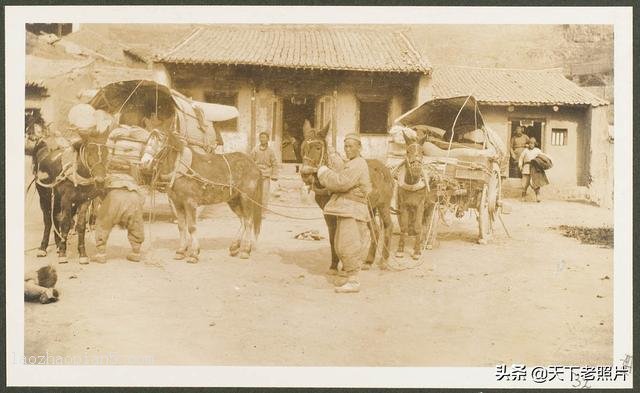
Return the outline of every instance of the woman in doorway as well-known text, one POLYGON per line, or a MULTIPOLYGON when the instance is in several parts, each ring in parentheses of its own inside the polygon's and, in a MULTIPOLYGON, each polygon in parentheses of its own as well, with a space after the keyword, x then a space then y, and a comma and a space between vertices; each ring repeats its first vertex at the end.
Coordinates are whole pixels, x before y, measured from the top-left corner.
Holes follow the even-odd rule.
POLYGON ((522 201, 526 201, 526 194, 529 187, 533 188, 536 198, 536 202, 540 202, 540 188, 549 183, 545 170, 552 168, 552 162, 550 157, 544 153, 536 146, 537 142, 535 138, 531 137, 527 143, 527 148, 523 150, 519 158, 518 166, 522 174, 522 201))

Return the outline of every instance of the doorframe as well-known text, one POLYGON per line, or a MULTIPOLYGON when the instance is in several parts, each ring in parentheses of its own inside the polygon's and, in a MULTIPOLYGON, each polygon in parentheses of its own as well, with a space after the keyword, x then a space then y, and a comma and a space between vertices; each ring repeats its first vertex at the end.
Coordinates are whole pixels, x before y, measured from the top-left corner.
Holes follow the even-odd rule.
POLYGON ((543 151, 547 134, 547 127, 548 123, 546 118, 544 118, 537 116, 533 116, 523 115, 521 116, 511 116, 507 118, 507 144, 508 149, 511 149, 511 139, 513 131, 513 122, 521 120, 529 120, 541 123, 541 134, 539 142, 539 148, 543 151))

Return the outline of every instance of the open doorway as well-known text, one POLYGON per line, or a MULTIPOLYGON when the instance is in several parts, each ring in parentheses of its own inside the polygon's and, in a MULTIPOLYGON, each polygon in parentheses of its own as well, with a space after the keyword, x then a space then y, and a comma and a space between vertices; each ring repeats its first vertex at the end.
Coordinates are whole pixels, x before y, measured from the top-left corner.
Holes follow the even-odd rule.
POLYGON ((292 96, 283 98, 283 128, 281 150, 283 163, 302 163, 302 158, 300 148, 302 142, 304 138, 302 130, 305 120, 309 121, 313 128, 315 125, 315 98, 310 96, 292 96))
MULTIPOLYGON (((510 138, 511 138, 515 135, 517 127, 522 127, 524 134, 531 138, 535 138, 537 142, 538 147, 542 148, 542 133, 544 120, 526 119, 512 119, 511 122, 510 138)), ((518 161, 510 158, 509 175, 510 178, 519 178, 522 176, 518 168, 518 161)), ((509 141, 509 146, 511 146, 511 139, 509 141)))

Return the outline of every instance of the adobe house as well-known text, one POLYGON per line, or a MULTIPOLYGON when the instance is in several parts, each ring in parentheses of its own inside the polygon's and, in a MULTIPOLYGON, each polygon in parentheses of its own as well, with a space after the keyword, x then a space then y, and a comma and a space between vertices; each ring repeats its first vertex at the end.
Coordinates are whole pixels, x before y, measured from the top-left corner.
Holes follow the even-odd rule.
POLYGON ((426 98, 420 99, 420 87, 430 75, 430 66, 404 34, 395 30, 340 26, 247 25, 243 26, 216 25, 199 28, 179 45, 156 60, 153 68, 157 79, 195 100, 236 106, 241 114, 237 119, 216 125, 222 132, 226 151, 248 151, 255 146, 259 132, 267 132, 280 160, 285 163, 301 163, 298 145, 302 139, 302 126, 307 119, 313 127, 321 127, 331 122, 328 141, 341 151, 344 134, 357 131, 362 135, 364 154, 369 157, 385 157, 387 145, 387 131, 396 117, 426 98))
MULTIPOLYGON (((472 94, 477 99, 486 124, 496 132, 510 147, 510 139, 517 126, 523 126, 526 134, 536 138, 542 150, 553 158, 554 166, 548 173, 550 183, 549 190, 563 197, 588 198, 602 206, 611 206, 613 197, 613 147, 607 120, 608 102, 578 86, 564 77, 561 70, 524 70, 443 66, 433 68, 432 78, 428 87, 433 98, 439 98, 472 94)), ((502 169, 508 186, 519 187, 519 179, 514 179, 515 175, 506 164, 502 169)))

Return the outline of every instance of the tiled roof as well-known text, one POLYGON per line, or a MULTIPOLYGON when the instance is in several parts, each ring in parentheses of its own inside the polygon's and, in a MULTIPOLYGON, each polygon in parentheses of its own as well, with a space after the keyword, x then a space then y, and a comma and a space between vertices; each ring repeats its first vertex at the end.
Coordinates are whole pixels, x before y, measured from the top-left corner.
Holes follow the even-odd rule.
POLYGON ((498 105, 589 105, 593 106, 608 105, 607 101, 601 99, 567 79, 562 74, 560 70, 525 70, 486 68, 479 68, 452 66, 435 66, 433 72, 433 98, 442 98, 466 95, 473 95, 480 103, 498 105))
POLYGON ((339 26, 312 25, 300 26, 271 25, 221 26, 203 26, 172 50, 160 58, 160 62, 171 63, 248 65, 305 69, 368 71, 379 72, 424 73, 431 71, 427 60, 419 54, 412 43, 402 32, 394 30, 339 26))
POLYGON ((149 63, 153 61, 155 57, 155 54, 153 49, 147 46, 139 45, 130 45, 127 49, 123 49, 124 54, 132 57, 137 59, 142 62, 149 63))

